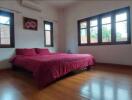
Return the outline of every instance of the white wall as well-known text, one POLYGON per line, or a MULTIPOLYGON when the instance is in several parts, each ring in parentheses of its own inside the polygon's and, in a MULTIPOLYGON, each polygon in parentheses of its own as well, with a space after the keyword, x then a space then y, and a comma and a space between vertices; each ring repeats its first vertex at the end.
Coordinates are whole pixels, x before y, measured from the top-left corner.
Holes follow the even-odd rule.
POLYGON ((43 33, 44 28, 43 28, 44 26, 43 26, 43 22, 44 20, 49 20, 49 21, 52 21, 54 23, 54 47, 53 48, 50 48, 51 50, 57 50, 58 49, 58 38, 57 38, 59 34, 58 34, 58 25, 57 24, 58 24, 58 14, 55 8, 52 8, 51 6, 48 5, 49 5, 43 2, 43 3, 40 4, 40 6, 42 6, 42 8, 43 9, 42 12, 37 12, 27 8, 24 8, 24 7, 20 6, 20 2, 17 1, 17 0, 0 0, 0 7, 3 7, 3 8, 9 8, 9 9, 13 9, 14 10, 20 11, 21 13, 16 13, 16 12, 14 12, 14 16, 15 18, 14 19, 15 19, 15 48, 0 48, 0 70, 1 68, 7 68, 7 67, 10 67, 10 64, 8 63, 8 60, 14 53, 15 48, 30 48, 30 47, 40 47, 41 48, 44 47, 44 33, 43 33), (23 29, 23 21, 22 21, 23 15, 24 17, 34 18, 38 20, 38 31, 25 30, 23 29))
MULTIPOLYGON (((78 53, 90 53, 94 55, 96 59, 97 62, 108 63, 121 64, 128 65, 132 65, 132 45, 113 45, 89 46, 82 46, 78 47, 78 42, 77 37, 78 39, 77 32, 77 20, 85 18, 96 15, 113 10, 119 8, 125 7, 128 6, 132 7, 132 2, 131 0, 95 0, 91 0, 85 1, 86 0, 82 1, 79 4, 71 6, 71 7, 67 9, 66 14, 67 15, 65 19, 66 19, 66 32, 65 36, 66 38, 65 45, 66 49, 71 49, 73 52, 78 53)), ((131 17, 132 15, 132 8, 131 9, 131 17)), ((132 24, 132 19, 131 22, 132 24)), ((132 27, 131 28, 132 30, 132 27)))
POLYGON ((59 52, 61 52, 65 51, 65 44, 64 46, 65 42, 65 18, 66 14, 65 16, 65 10, 63 9, 58 9, 58 18, 59 20, 58 21, 59 25, 58 23, 59 31, 58 44, 59 45, 58 50, 59 48, 59 52))

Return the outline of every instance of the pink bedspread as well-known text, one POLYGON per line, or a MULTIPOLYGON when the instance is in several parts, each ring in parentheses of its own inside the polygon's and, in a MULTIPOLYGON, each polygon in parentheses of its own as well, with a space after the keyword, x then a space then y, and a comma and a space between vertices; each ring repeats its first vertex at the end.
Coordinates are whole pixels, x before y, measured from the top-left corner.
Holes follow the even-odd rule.
POLYGON ((15 65, 23 68, 29 71, 33 72, 33 75, 39 87, 43 87, 47 85, 55 80, 60 77, 74 70, 84 68, 89 67, 89 66, 94 64, 94 57, 92 55, 86 54, 66 54, 62 53, 58 54, 54 53, 56 54, 44 55, 28 56, 22 56, 18 55, 14 57, 11 61, 11 63, 15 65))

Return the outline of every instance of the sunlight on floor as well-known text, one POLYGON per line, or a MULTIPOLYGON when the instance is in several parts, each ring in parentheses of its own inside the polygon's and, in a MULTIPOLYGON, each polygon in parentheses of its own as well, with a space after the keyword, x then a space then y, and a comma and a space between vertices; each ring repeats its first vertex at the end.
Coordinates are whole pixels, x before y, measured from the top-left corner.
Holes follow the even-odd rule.
POLYGON ((90 98, 92 99, 90 100, 131 100, 131 96, 132 90, 131 92, 128 85, 128 87, 124 87, 120 85, 120 84, 113 81, 113 82, 112 84, 108 84, 99 80, 91 80, 90 82, 85 85, 81 88, 81 96, 85 96, 83 97, 88 96, 90 98))

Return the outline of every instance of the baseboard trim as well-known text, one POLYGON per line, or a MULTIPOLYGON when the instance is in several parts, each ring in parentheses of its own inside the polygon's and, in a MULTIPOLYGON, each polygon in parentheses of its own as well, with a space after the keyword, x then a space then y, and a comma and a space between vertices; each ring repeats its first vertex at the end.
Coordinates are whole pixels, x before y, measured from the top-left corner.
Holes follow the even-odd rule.
POLYGON ((95 66, 96 64, 99 65, 104 65, 116 67, 115 66, 117 67, 124 68, 131 68, 132 70, 132 65, 127 65, 119 64, 107 63, 96 62, 95 66))
POLYGON ((12 69, 10 68, 3 68, 5 69, 0 69, 0 72, 4 72, 12 69))

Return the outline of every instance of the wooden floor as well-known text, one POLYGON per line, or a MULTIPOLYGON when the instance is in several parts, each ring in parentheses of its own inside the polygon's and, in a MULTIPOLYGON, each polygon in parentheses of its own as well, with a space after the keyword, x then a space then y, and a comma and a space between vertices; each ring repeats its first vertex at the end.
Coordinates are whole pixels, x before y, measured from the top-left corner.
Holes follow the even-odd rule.
POLYGON ((74 74, 66 77, 56 82, 41 90, 38 89, 33 80, 31 76, 26 73, 19 71, 13 71, 11 70, 0 72, 0 100, 132 100, 132 69, 128 67, 129 68, 123 68, 116 66, 100 65, 96 65, 95 68, 90 71, 75 72, 78 74, 74 74))

